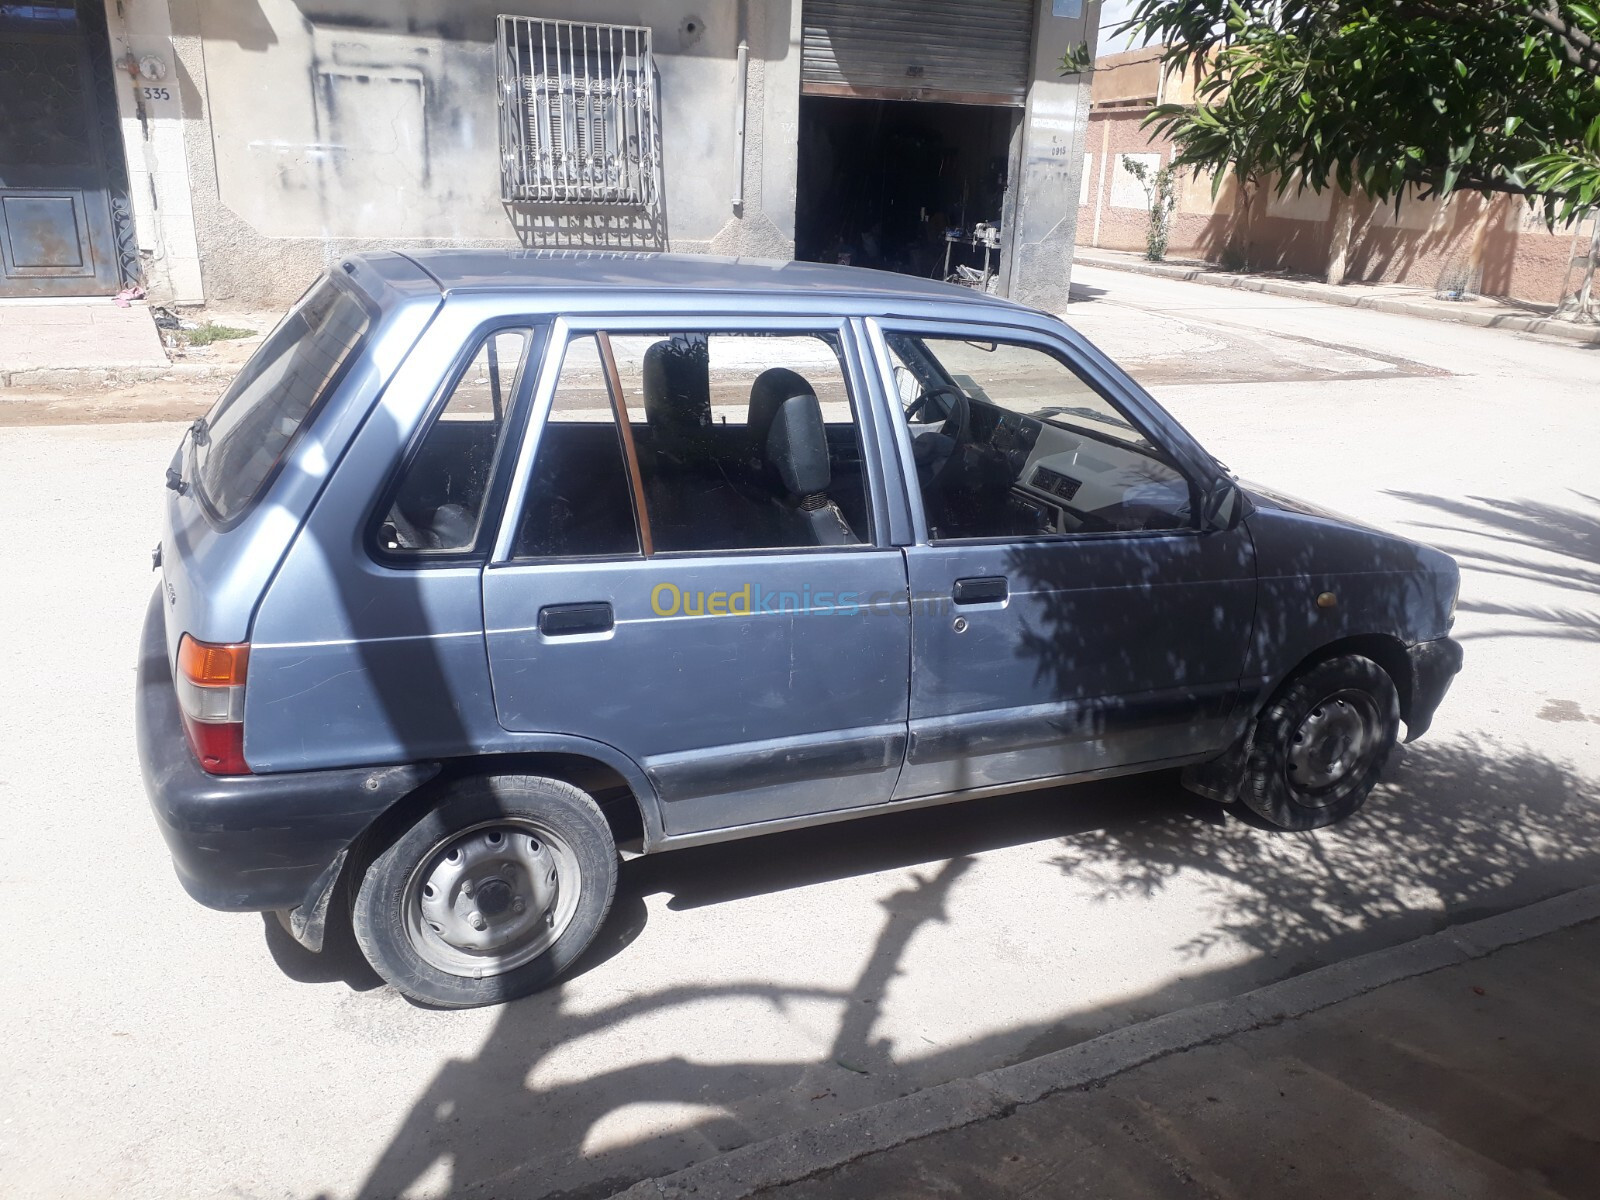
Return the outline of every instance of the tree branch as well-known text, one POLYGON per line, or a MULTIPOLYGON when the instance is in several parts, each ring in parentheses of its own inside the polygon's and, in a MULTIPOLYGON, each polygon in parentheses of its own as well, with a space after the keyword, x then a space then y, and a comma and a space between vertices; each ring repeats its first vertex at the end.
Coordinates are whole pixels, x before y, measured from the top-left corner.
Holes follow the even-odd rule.
POLYGON ((1571 19, 1563 15, 1557 0, 1548 0, 1542 6, 1536 3, 1531 6, 1530 16, 1532 20, 1548 29, 1562 42, 1565 54, 1571 64, 1600 78, 1600 45, 1571 19))
POLYGON ((1393 9, 1401 16, 1424 17, 1455 23, 1464 20, 1487 30, 1494 19, 1514 15, 1524 16, 1554 36, 1569 64, 1600 78, 1600 44, 1571 17, 1564 14, 1557 0, 1487 0, 1481 4, 1469 0, 1392 0, 1393 9))

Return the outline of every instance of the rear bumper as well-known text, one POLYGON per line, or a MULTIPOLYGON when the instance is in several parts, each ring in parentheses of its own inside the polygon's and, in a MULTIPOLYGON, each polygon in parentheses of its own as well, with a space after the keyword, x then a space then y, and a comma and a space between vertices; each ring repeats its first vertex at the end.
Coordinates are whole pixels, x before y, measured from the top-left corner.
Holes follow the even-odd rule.
POLYGON ((235 911, 293 909, 304 903, 343 850, 384 810, 438 772, 438 763, 232 777, 209 775, 198 766, 184 734, 168 660, 160 589, 150 603, 141 642, 136 694, 137 741, 145 788, 180 881, 192 898, 212 908, 235 911))
POLYGON ((1464 657, 1463 647, 1451 637, 1416 644, 1408 649, 1408 657, 1412 676, 1408 709, 1406 714, 1407 742, 1413 741, 1426 733, 1455 676, 1461 669, 1464 657))

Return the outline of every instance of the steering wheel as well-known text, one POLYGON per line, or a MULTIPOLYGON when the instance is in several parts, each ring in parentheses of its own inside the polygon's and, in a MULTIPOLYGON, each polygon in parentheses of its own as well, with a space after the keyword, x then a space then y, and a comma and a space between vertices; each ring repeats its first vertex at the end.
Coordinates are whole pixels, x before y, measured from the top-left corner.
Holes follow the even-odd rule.
MULTIPOLYGON (((969 410, 966 396, 957 388, 950 386, 934 386, 925 389, 914 399, 907 404, 905 411, 908 422, 919 423, 924 409, 930 408, 936 399, 945 398, 948 411, 945 422, 946 427, 958 412, 964 417, 969 410)), ((945 429, 947 436, 954 436, 950 431, 945 429)))
POLYGON ((968 397, 956 387, 938 386, 926 389, 905 408, 907 423, 915 423, 926 408, 930 409, 936 399, 944 399, 947 412, 938 433, 927 432, 917 436, 913 444, 914 456, 919 475, 925 475, 926 485, 938 484, 960 458, 958 451, 970 441, 971 407, 968 397))

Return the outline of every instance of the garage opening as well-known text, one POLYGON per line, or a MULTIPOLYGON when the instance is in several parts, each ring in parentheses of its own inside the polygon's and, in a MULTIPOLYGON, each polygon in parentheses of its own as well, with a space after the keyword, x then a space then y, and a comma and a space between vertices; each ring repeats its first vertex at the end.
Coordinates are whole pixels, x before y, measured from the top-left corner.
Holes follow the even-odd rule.
POLYGON ((855 265, 959 282, 993 292, 999 272, 1008 183, 1022 110, 1003 105, 805 95, 801 96, 795 256, 810 261, 855 265))

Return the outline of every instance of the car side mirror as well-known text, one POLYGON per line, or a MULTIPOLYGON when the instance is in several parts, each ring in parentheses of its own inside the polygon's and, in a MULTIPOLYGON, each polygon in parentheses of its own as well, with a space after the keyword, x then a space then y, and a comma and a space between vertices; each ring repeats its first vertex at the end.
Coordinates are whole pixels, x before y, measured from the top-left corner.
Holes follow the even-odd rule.
POLYGON ((1242 491, 1232 479, 1224 477, 1215 481, 1207 495, 1201 512, 1201 528, 1206 531, 1222 531, 1234 528, 1247 514, 1247 501, 1242 491))

